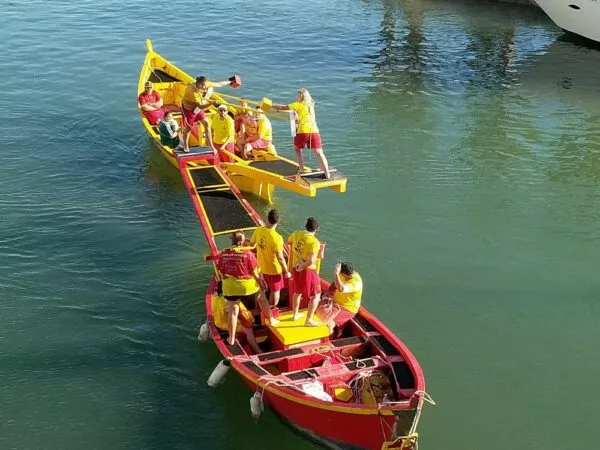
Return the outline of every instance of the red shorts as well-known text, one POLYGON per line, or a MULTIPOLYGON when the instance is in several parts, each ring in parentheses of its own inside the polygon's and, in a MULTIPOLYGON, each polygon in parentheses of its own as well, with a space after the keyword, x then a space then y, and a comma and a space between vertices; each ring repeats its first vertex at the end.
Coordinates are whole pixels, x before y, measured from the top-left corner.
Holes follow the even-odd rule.
POLYGON ((294 147, 301 149, 307 147, 311 149, 317 149, 322 148, 322 143, 321 138, 319 133, 299 133, 294 138, 294 147))
POLYGON ((284 278, 283 274, 272 275, 266 274, 262 274, 268 287, 268 290, 272 292, 277 291, 281 291, 284 286, 284 278))
POLYGON ((160 118, 161 120, 164 116, 164 111, 161 109, 155 109, 157 110, 147 111, 143 111, 143 113, 146 118, 151 125, 156 125, 160 118))
MULTIPOLYGON (((234 145, 233 143, 229 143, 225 146, 224 150, 226 150, 233 153, 234 151, 234 145)), ((224 149, 223 148, 223 144, 214 143, 214 147, 218 150, 224 149)))
POLYGON ((188 110, 182 106, 181 111, 182 109, 183 121, 185 127, 192 128, 195 123, 199 122, 205 119, 206 117, 204 110, 201 110, 197 113, 194 112, 194 110, 188 110))
POLYGON ((335 324, 338 328, 342 326, 350 320, 356 315, 352 312, 342 307, 340 312, 334 319, 335 324))
POLYGON ((305 269, 305 270, 293 272, 293 287, 294 293, 300 293, 305 299, 309 299, 321 293, 321 285, 319 276, 314 269, 305 269))
POLYGON ((249 142, 249 143, 253 150, 254 149, 265 149, 269 146, 270 142, 263 139, 259 139, 252 142, 249 142))

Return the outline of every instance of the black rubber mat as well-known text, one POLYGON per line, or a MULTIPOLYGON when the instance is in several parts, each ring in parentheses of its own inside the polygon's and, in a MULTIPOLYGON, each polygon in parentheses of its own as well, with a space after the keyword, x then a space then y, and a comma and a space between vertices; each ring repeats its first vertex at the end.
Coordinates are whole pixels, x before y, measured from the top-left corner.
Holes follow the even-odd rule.
POLYGON ((287 374, 285 375, 289 378, 296 381, 304 379, 311 379, 317 376, 317 372, 313 369, 306 369, 304 370, 287 374))
POLYGON ((236 341, 234 345, 229 345, 226 340, 225 343, 225 347, 230 351, 232 355, 236 356, 240 356, 245 354, 245 353, 241 346, 239 345, 237 341, 236 341))
POLYGON ((340 347, 348 345, 359 344, 365 342, 365 338, 358 336, 353 337, 345 338, 333 340, 332 339, 331 344, 336 347, 340 347))
POLYGON ((310 184, 319 182, 328 181, 342 180, 344 178, 342 174, 336 171, 330 172, 330 179, 326 178, 324 173, 321 172, 313 174, 307 174, 301 175, 302 179, 310 184))
POLYGON ((276 359, 287 356, 291 356, 303 353, 303 350, 299 348, 283 350, 282 351, 267 353, 268 354, 259 355, 258 357, 260 361, 268 361, 276 359))
POLYGON ((151 73, 151 74, 148 80, 151 82, 155 83, 168 82, 177 82, 182 81, 159 69, 154 69, 151 73))
POLYGON ((361 316, 357 315, 354 317, 354 321, 364 330, 368 332, 376 332, 377 330, 373 325, 364 318, 361 316))
POLYGON ((362 360, 359 362, 353 361, 355 362, 345 363, 346 367, 350 370, 355 370, 358 368, 365 368, 372 367, 376 366, 376 362, 371 359, 367 359, 369 360, 362 360))
POLYGON ((244 366, 250 370, 255 374, 260 376, 269 374, 268 373, 268 372, 258 365, 251 361, 248 361, 243 363, 244 366))
POLYGON ((190 175, 194 183, 197 188, 201 188, 207 186, 212 186, 225 185, 225 182, 214 167, 210 167, 206 168, 190 169, 189 171, 190 175))
POLYGON ((262 170, 278 174, 278 175, 285 176, 295 175, 297 173, 298 167, 295 165, 282 160, 276 160, 274 161, 256 161, 251 163, 251 166, 262 170))
POLYGON ((204 206, 205 211, 214 233, 221 233, 227 231, 255 227, 256 223, 236 197, 230 190, 213 191, 201 192, 198 194, 204 206))
POLYGON ((392 343, 387 340, 383 335, 376 335, 371 337, 372 341, 385 355, 392 356, 399 356, 400 354, 396 347, 394 347, 392 343))
POLYGON ((394 374, 400 385, 401 389, 414 389, 415 385, 415 380, 413 374, 408 365, 404 360, 400 362, 394 362, 392 363, 394 374))

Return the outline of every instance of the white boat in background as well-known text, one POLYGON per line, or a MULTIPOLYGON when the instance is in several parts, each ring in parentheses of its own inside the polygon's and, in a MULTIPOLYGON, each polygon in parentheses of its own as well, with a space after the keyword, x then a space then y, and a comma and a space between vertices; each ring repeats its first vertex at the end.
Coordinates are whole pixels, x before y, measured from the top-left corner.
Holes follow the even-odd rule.
POLYGON ((538 5, 551 19, 554 23, 564 30, 594 41, 600 43, 600 0, 534 0, 538 5))

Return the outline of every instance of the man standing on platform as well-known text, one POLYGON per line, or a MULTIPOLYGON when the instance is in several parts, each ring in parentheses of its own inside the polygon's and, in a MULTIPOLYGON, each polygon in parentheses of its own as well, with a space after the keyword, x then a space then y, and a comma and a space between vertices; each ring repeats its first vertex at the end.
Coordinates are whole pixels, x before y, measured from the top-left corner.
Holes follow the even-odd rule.
POLYGON ((210 82, 204 75, 196 78, 195 82, 189 84, 186 88, 182 99, 183 129, 183 139, 184 151, 189 152, 189 135, 196 123, 200 122, 204 127, 209 146, 216 155, 216 150, 213 144, 211 130, 204 109, 211 105, 208 100, 212 93, 213 87, 220 87, 232 84, 231 80, 219 82, 210 82))
POLYGON ((276 230, 280 217, 278 210, 274 209, 268 212, 268 223, 264 226, 257 228, 251 238, 251 243, 256 246, 257 250, 258 263, 261 270, 268 289, 270 292, 269 301, 272 306, 277 306, 280 298, 280 293, 284 286, 284 277, 289 279, 291 275, 287 268, 283 253, 283 238, 276 230))
POLYGON ((316 271, 317 258, 320 248, 320 243, 315 236, 316 232, 319 231, 319 225, 317 221, 314 217, 309 217, 306 222, 305 229, 294 232, 288 239, 288 244, 290 247, 290 266, 293 271, 293 289, 292 304, 294 321, 299 318, 299 312, 300 302, 302 297, 309 299, 308 309, 305 324, 307 326, 316 326, 319 324, 312 319, 320 300, 321 290, 320 278, 316 271))
POLYGON ((257 261, 251 248, 244 247, 245 237, 244 232, 238 231, 231 234, 232 247, 226 249, 221 252, 217 260, 217 267, 222 279, 222 287, 223 295, 227 302, 227 313, 229 337, 227 342, 230 346, 235 344, 236 331, 240 309, 239 304, 240 300, 250 310, 254 308, 255 301, 257 301, 263 313, 270 321, 273 326, 279 322, 272 317, 271 310, 261 288, 265 283, 258 269, 257 261))

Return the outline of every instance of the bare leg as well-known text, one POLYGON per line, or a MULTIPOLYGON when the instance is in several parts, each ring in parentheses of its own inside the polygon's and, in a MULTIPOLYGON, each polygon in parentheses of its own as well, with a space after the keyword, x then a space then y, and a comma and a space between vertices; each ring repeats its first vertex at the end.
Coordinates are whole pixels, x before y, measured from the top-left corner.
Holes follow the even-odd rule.
POLYGON ((329 170, 328 162, 325 156, 322 148, 314 149, 314 150, 319 160, 320 167, 323 172, 324 172, 327 179, 331 177, 329 170))
POLYGON ((330 335, 331 334, 332 334, 334 330, 335 326, 335 318, 340 314, 341 310, 336 304, 332 309, 332 311, 327 320, 326 323, 329 328, 330 335))
POLYGON ((243 158, 247 160, 248 158, 249 160, 251 156, 252 146, 248 143, 244 145, 243 158))
POLYGON ((299 164, 298 173, 303 173, 304 171, 304 161, 302 151, 302 149, 295 147, 295 152, 296 162, 299 164))
POLYGON ((240 325, 239 330, 239 332, 244 333, 246 337, 248 343, 252 349, 256 354, 259 354, 263 352, 257 344, 253 333, 251 329, 244 327, 240 325))
POLYGON ((262 312, 269 320, 271 324, 271 325, 275 325, 280 322, 278 320, 273 318, 271 309, 268 301, 263 293, 261 292, 257 300, 260 308, 262 312))
POLYGON ((280 291, 271 291, 270 293, 270 297, 269 301, 271 305, 276 306, 278 305, 280 298, 280 291))
POLYGON ((320 301, 320 292, 313 297, 311 299, 308 306, 308 310, 305 325, 308 326, 314 326, 318 324, 312 320, 312 318, 317 308, 320 301))
POLYGON ((298 293, 294 293, 292 297, 292 301, 293 317, 296 321, 299 317, 299 310, 300 302, 302 294, 298 293))
POLYGON ((192 129, 186 126, 183 130, 183 145, 184 151, 188 152, 189 150, 189 137, 191 130, 192 129))
POLYGON ((228 325, 229 336, 228 341, 228 345, 235 345, 235 337, 238 318, 239 310, 239 304, 237 301, 233 302, 227 301, 228 325))

